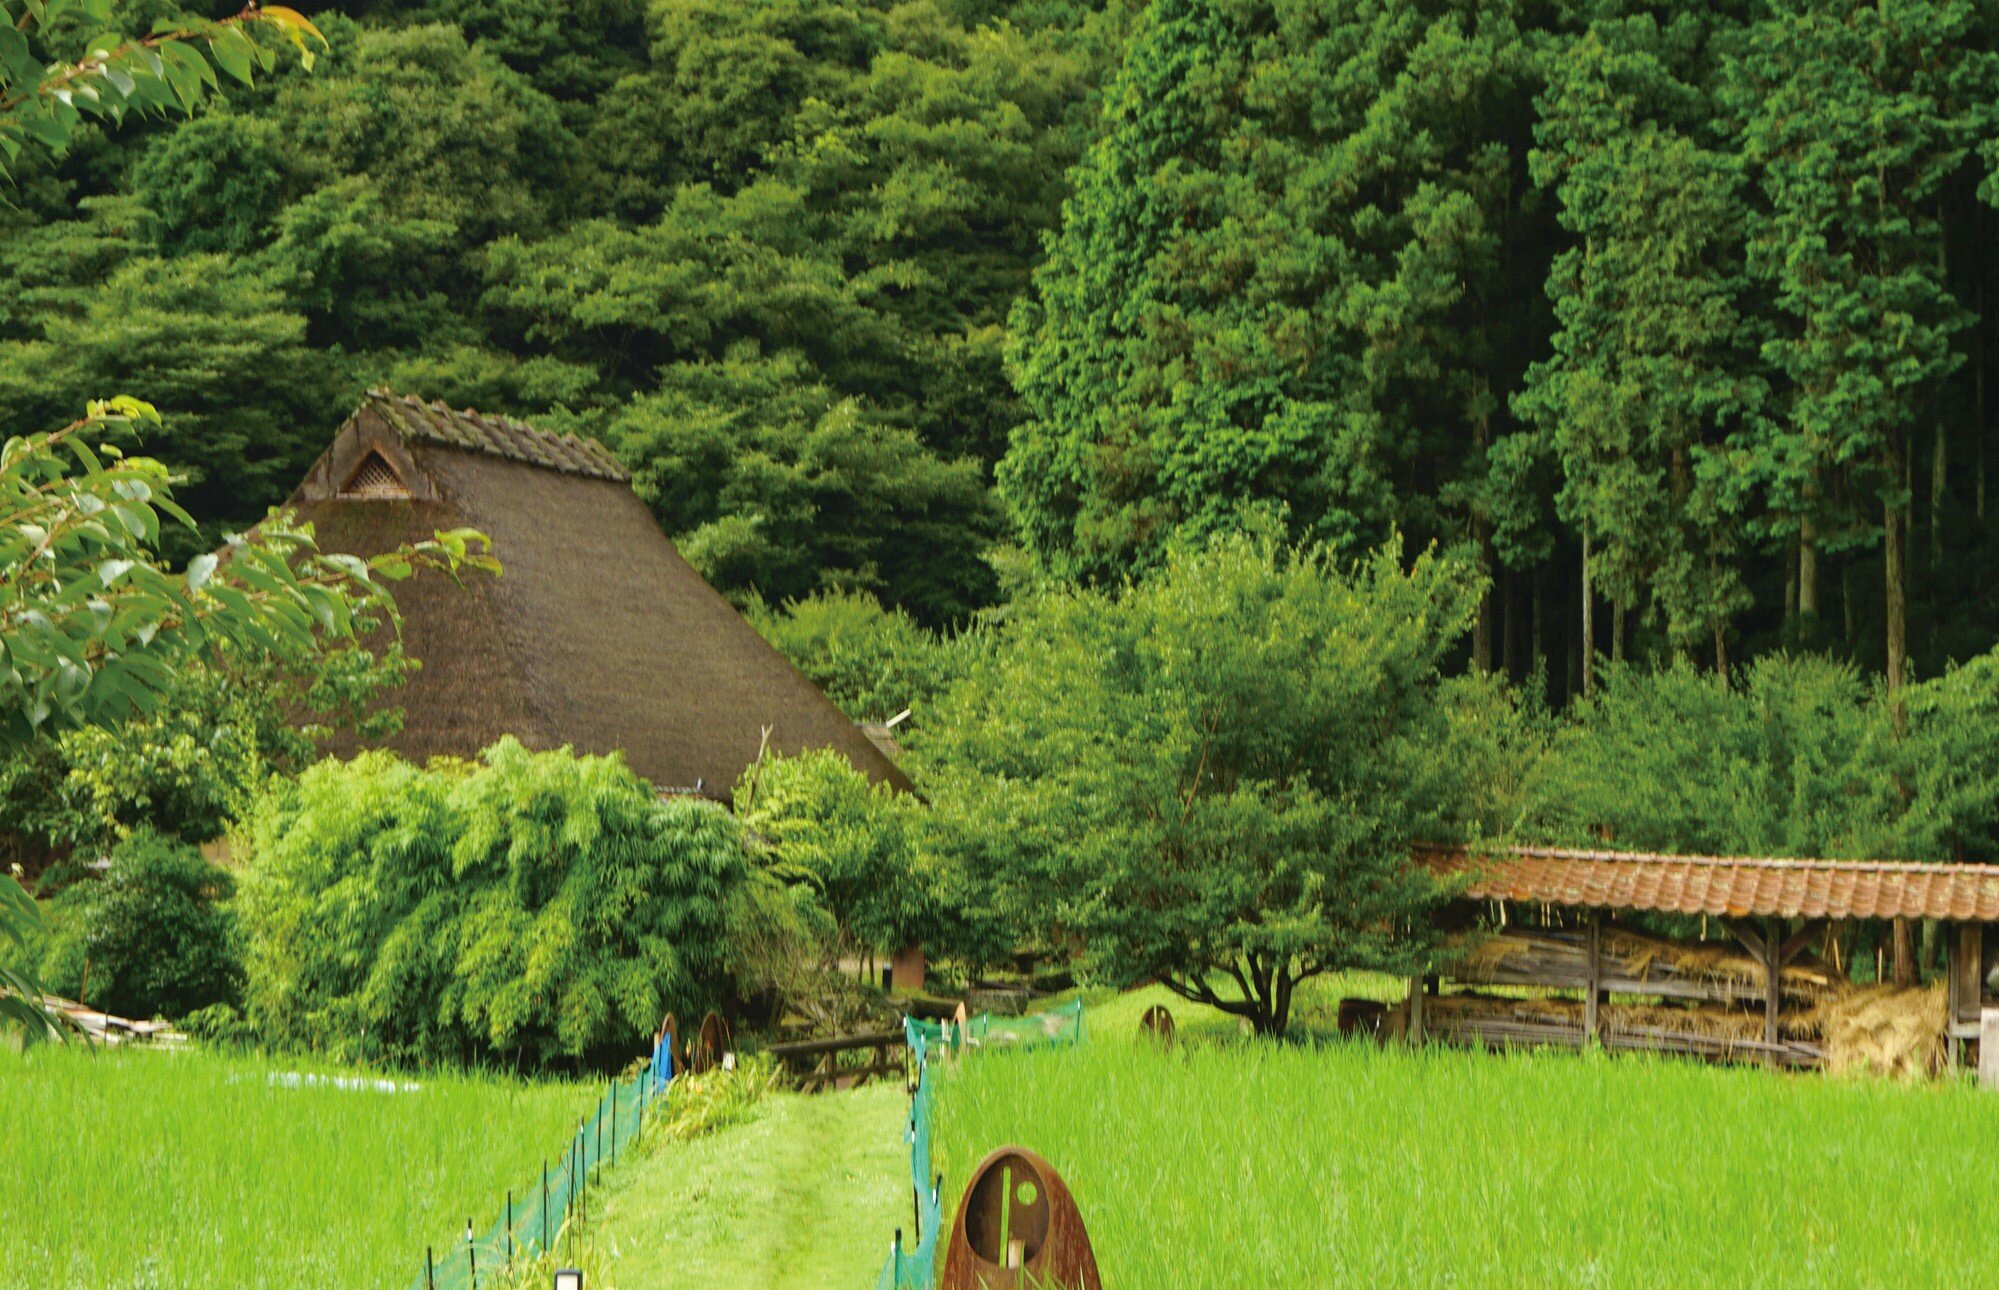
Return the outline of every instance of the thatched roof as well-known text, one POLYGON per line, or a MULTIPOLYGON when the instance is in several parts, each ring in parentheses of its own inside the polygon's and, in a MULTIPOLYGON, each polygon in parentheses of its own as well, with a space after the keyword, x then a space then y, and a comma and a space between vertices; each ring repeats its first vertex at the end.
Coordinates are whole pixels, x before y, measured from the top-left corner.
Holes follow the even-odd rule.
POLYGON ((536 749, 573 745, 581 753, 623 752, 630 765, 662 791, 695 789, 722 800, 756 756, 764 726, 774 753, 833 747, 872 779, 909 787, 906 779, 840 711, 750 626, 674 549, 612 455, 595 442, 540 432, 519 421, 450 409, 377 390, 369 393, 289 501, 327 550, 369 556, 450 528, 472 526, 491 536, 504 576, 471 575, 462 587, 428 574, 398 586, 406 650, 424 666, 392 699, 407 711, 404 730, 385 744, 414 759, 444 754, 470 757, 507 733, 536 749))

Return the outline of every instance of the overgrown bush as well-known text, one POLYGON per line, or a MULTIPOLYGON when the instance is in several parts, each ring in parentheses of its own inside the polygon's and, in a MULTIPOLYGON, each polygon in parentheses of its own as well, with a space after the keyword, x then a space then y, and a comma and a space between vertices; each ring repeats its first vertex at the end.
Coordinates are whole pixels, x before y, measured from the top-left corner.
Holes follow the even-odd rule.
POLYGON ((133 1017, 178 1016, 239 998, 243 979, 236 921, 228 904, 234 885, 228 872, 206 861, 194 847, 143 830, 117 845, 109 854, 110 868, 101 876, 69 870, 70 879, 49 901, 47 942, 41 957, 41 975, 47 988, 113 1013, 133 1017))
POLYGON ((857 950, 888 954, 925 938, 933 913, 929 876, 920 858, 914 812, 922 809, 916 800, 884 784, 872 783, 836 751, 820 749, 789 757, 772 758, 746 770, 735 791, 736 812, 782 872, 811 886, 836 924, 839 951, 857 950))
POLYGON ((787 602, 778 610, 759 600, 750 604, 745 613, 756 629, 854 721, 883 721, 934 698, 950 683, 972 641, 968 636, 947 638, 925 628, 903 611, 886 609, 872 596, 862 592, 824 592, 787 602))
POLYGON ((254 857, 241 899, 249 942, 249 1013, 265 1034, 349 1056, 412 1062, 454 1061, 523 1067, 572 1066, 613 1058, 643 1045, 667 1010, 698 1017, 725 989, 730 917, 746 876, 739 827, 728 813, 708 802, 659 797, 617 758, 529 752, 506 738, 474 764, 442 763, 419 769, 382 752, 322 763, 266 798, 253 818, 254 857))

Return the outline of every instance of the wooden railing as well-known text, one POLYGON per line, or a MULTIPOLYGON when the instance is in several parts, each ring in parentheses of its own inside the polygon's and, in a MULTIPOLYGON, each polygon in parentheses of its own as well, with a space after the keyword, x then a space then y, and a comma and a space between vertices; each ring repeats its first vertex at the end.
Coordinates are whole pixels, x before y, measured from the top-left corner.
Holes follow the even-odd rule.
POLYGON ((798 1079, 802 1090, 808 1092, 855 1087, 871 1079, 905 1075, 904 1032, 897 1030, 772 1045, 767 1051, 798 1079), (863 1065, 842 1064, 842 1054, 873 1052, 863 1065))

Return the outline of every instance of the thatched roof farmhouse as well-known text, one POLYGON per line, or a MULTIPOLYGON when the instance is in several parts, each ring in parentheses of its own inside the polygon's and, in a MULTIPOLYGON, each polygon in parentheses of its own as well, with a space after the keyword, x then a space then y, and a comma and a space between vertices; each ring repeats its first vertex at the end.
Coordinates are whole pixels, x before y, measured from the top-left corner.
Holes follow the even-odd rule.
POLYGON ((288 501, 328 550, 369 556, 448 528, 471 526, 491 536, 505 575, 468 577, 463 588, 431 575, 398 586, 405 646, 424 666, 394 697, 407 713, 404 729, 386 745, 416 760, 443 753, 469 757, 507 733, 533 748, 575 747, 581 753, 623 752, 629 764, 662 791, 695 791, 723 800, 756 756, 765 726, 775 753, 834 747, 871 778, 908 787, 903 775, 824 695, 761 637, 675 550, 610 453, 595 442, 543 432, 508 418, 459 411, 378 390, 369 393, 288 501))

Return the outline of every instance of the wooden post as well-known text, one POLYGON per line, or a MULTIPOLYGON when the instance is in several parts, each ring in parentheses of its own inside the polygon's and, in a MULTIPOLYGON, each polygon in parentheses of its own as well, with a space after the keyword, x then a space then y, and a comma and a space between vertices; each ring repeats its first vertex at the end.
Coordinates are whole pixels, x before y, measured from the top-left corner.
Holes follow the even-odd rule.
POLYGON ((1981 1087, 1988 1090, 1999 1091, 1999 1008, 1983 1008, 1980 1017, 1980 1045, 1979 1080, 1981 1087))
MULTIPOLYGON (((1764 934, 1765 988, 1764 1042, 1774 1047, 1779 1041, 1779 1024, 1781 1001, 1781 972, 1783 959, 1780 920, 1773 917, 1767 920, 1764 934)), ((1774 1067, 1776 1061, 1775 1052, 1765 1052, 1765 1064, 1774 1067)))
POLYGON ((1406 1029, 1406 1040, 1411 1046, 1421 1045, 1424 1041, 1423 1003, 1424 999, 1424 979, 1419 975, 1410 978, 1410 989, 1408 999, 1408 1021, 1406 1029))
POLYGON ((1601 971, 1601 911, 1591 910, 1588 916, 1586 946, 1586 992, 1583 1041, 1585 1047, 1599 1039, 1600 1015, 1599 1011, 1601 971))

